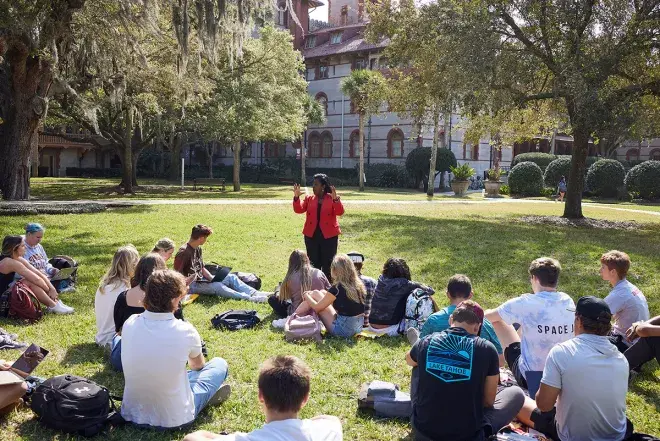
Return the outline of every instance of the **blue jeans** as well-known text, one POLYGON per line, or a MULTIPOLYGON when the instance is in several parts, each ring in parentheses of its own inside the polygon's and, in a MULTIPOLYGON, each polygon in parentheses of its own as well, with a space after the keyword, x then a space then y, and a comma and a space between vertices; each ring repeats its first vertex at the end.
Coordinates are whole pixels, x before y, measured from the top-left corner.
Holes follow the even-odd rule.
POLYGON ((188 376, 191 388, 193 392, 195 407, 195 416, 197 417, 207 404, 208 402, 218 390, 226 379, 228 374, 228 364, 224 359, 216 357, 207 362, 201 370, 197 371, 188 370, 188 376))
POLYGON ((364 315, 350 316, 344 316, 338 314, 333 322, 333 327, 331 334, 336 336, 349 338, 361 332, 363 327, 364 319, 364 315))
POLYGON ((123 372, 122 362, 121 357, 121 335, 115 335, 112 340, 111 345, 110 364, 115 370, 119 372, 123 372))
POLYGON ((204 295, 214 295, 222 297, 243 300, 250 299, 256 290, 243 282, 234 274, 229 274, 220 282, 192 282, 189 288, 189 292, 204 295))

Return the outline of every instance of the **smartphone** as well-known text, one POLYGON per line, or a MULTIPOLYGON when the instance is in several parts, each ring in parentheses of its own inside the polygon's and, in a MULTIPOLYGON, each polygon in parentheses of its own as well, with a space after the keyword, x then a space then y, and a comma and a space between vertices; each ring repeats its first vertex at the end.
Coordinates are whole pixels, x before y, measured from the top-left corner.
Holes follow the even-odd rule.
POLYGON ((31 344, 19 358, 15 362, 12 366, 12 369, 18 371, 27 375, 31 374, 34 370, 41 362, 48 355, 49 351, 35 344, 31 344))

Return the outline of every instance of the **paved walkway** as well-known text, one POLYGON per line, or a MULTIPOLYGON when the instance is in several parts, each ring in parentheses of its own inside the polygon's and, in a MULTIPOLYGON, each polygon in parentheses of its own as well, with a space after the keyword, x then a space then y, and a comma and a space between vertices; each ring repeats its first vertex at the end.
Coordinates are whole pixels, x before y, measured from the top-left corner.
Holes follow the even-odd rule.
MULTIPOLYGON (((93 203, 99 203, 111 207, 124 207, 150 205, 282 205, 291 204, 291 199, 99 199, 97 200, 57 201, 24 201, 0 202, 0 206, 5 205, 63 205, 93 203)), ((367 200, 351 199, 342 201, 344 205, 422 205, 426 204, 445 205, 497 204, 510 203, 535 204, 558 204, 553 201, 518 199, 500 198, 477 200, 461 199, 437 198, 432 200, 367 200)), ((660 211, 642 210, 622 207, 599 203, 583 202, 584 207, 595 207, 624 212, 646 214, 654 216, 660 216, 660 211)))

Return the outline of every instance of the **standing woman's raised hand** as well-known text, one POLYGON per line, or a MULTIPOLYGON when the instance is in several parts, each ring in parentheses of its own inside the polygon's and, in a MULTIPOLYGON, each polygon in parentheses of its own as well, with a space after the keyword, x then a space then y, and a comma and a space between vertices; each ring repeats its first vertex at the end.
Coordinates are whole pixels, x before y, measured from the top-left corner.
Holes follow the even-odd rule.
POLYGON ((299 198, 302 193, 300 188, 300 184, 294 184, 293 188, 294 196, 294 197, 299 198))
POLYGON ((339 197, 337 195, 335 186, 331 186, 331 196, 333 200, 335 200, 339 197))

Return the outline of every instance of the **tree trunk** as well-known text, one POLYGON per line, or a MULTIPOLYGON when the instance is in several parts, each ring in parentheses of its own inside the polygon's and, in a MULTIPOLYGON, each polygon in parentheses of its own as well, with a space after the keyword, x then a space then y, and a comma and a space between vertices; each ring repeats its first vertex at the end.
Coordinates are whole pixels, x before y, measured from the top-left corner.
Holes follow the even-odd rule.
POLYGON ((364 125, 365 115, 360 113, 359 118, 359 191, 364 192, 364 125))
POLYGON ((439 111, 436 106, 433 112, 434 127, 433 128, 433 142, 430 161, 430 165, 428 182, 427 191, 427 196, 433 197, 434 193, 435 184, 435 172, 437 160, 437 155, 439 128, 439 111))
POLYGON ((570 173, 569 173, 565 207, 563 217, 574 219, 583 218, 581 203, 584 186, 584 178, 586 170, 586 160, 588 151, 589 131, 580 127, 574 127, 573 136, 573 149, 570 173))
POLYGON ((241 191, 240 182, 241 155, 241 150, 242 142, 239 140, 235 142, 233 156, 234 156, 233 165, 233 191, 241 191))
POLYGON ((214 146, 212 143, 210 147, 207 145, 205 150, 207 154, 209 178, 213 180, 213 160, 214 146))
MULTIPOLYGON (((442 136, 439 140, 442 148, 447 148, 447 139, 448 135, 449 125, 450 114, 444 112, 443 119, 443 132, 442 136)), ((446 187, 445 176, 445 171, 440 171, 440 182, 439 184, 442 191, 446 187)))
POLYGON ((173 181, 180 179, 181 173, 180 165, 181 163, 181 150, 184 140, 184 135, 180 133, 175 134, 173 130, 170 135, 170 158, 169 179, 173 181))
POLYGON ((38 128, 49 104, 45 97, 52 78, 51 67, 37 56, 31 55, 27 47, 20 43, 7 49, 4 62, 0 63, 0 109, 3 121, 0 127, 0 191, 4 200, 25 200, 29 198, 29 187, 31 156, 32 152, 38 145, 38 128))
POLYGON ((140 155, 144 148, 140 148, 135 150, 132 154, 132 183, 133 187, 138 187, 137 176, 137 166, 138 160, 140 155))
POLYGON ((122 162, 122 179, 120 186, 124 188, 124 193, 133 193, 133 160, 132 149, 133 127, 133 118, 134 114, 131 108, 129 108, 124 111, 126 112, 124 124, 124 134, 122 146, 123 151, 121 152, 122 162))

